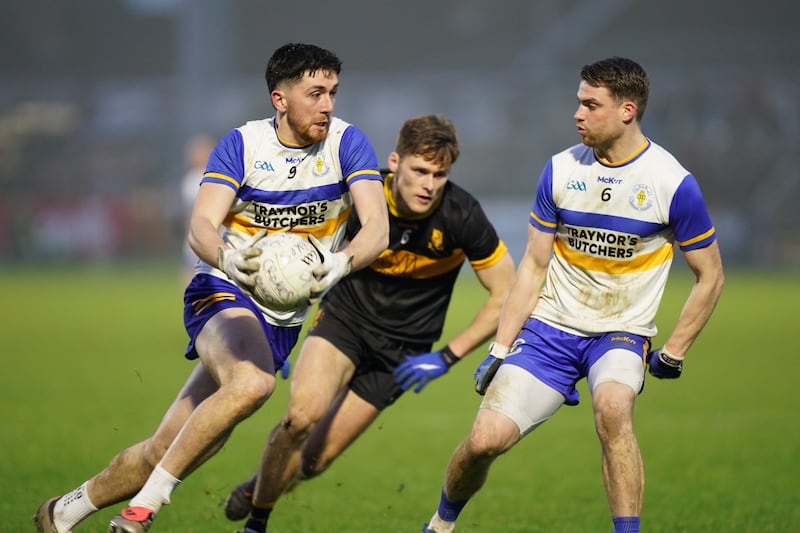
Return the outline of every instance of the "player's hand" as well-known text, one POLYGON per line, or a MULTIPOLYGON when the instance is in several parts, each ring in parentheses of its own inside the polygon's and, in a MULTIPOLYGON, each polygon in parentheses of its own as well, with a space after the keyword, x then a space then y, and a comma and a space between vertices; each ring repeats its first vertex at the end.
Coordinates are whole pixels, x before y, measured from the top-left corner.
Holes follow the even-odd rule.
POLYGON ((482 361, 476 369, 473 375, 475 386, 475 390, 479 395, 484 395, 489 385, 510 349, 507 346, 491 343, 488 357, 482 361))
POLYGON ((256 243, 267 234, 266 230, 261 230, 248 239, 240 248, 231 248, 219 247, 218 252, 218 268, 223 271, 238 285, 250 291, 255 284, 255 279, 254 274, 260 269, 260 262, 256 259, 262 252, 260 248, 255 247, 256 243))
POLYGON ((649 373, 655 377, 661 379, 676 379, 681 376, 683 365, 683 358, 677 358, 671 355, 663 348, 651 351, 647 355, 646 359, 649 369, 649 373))
POLYGON ((403 362, 395 368, 393 375, 395 380, 401 387, 405 391, 415 385, 414 392, 418 393, 431 381, 445 374, 451 366, 459 360, 447 346, 443 350, 415 355, 406 356, 403 362))
POLYGON ((331 287, 350 272, 351 268, 352 258, 343 252, 339 252, 333 253, 327 248, 317 239, 313 235, 308 235, 309 242, 318 250, 323 262, 312 271, 317 281, 311 284, 310 304, 318 303, 331 287))
POLYGON ((282 378, 285 380, 289 379, 291 368, 291 364, 290 359, 287 358, 284 362, 282 366, 280 367, 279 372, 282 378))

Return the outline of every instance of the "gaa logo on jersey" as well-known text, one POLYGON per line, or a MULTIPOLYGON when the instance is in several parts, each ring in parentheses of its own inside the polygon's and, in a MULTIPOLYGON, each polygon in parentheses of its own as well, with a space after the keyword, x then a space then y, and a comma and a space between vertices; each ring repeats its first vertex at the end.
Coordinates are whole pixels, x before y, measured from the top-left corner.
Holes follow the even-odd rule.
POLYGON ((325 159, 324 154, 321 153, 316 155, 312 165, 312 171, 314 175, 319 177, 327 174, 330 169, 328 164, 325 159))
POLYGON ((642 211, 649 209, 652 205, 654 195, 650 187, 644 184, 639 184, 634 186, 628 199, 629 202, 632 207, 637 210, 642 211))
POLYGON ((587 186, 585 182, 578 180, 574 179, 570 179, 567 184, 566 187, 567 190, 575 190, 583 192, 587 192, 587 186))

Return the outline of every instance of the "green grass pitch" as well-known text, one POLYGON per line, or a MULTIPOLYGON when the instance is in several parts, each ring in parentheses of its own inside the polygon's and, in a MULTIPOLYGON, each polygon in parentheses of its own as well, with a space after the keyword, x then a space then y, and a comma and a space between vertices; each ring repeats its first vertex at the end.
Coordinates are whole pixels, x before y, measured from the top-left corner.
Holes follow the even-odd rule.
MULTIPOLYGON (((69 490, 106 465, 113 454, 152 432, 192 366, 181 357, 186 340, 181 321, 181 287, 177 269, 144 266, 136 269, 0 270, 0 288, 4 296, 0 333, 2 340, 0 472, 2 532, 33 531, 31 516, 43 499, 69 490)), ((800 276, 770 272, 728 272, 726 289, 714 317, 689 354, 684 377, 673 383, 648 378, 643 396, 637 401, 636 424, 648 474, 642 530, 652 532, 800 532, 800 395, 793 390, 800 373, 800 353, 794 333, 799 324, 800 276)), ((471 389, 471 372, 484 355, 480 351, 419 394, 408 394, 384 414, 323 476, 302 485, 278 504, 269 528, 276 532, 416 532, 435 510, 448 454, 468 430, 480 399, 471 389)), ((459 522, 459 532, 607 532, 612 529, 600 477, 599 450, 584 382, 580 406, 562 408, 554 418, 497 461, 486 486, 466 507, 459 522)), ((259 413, 239 426, 225 448, 179 487, 151 530, 155 532, 234 532, 237 526, 225 520, 220 505, 231 487, 254 470, 266 436, 285 408, 288 385, 283 381, 259 413)), ((677 268, 661 307, 657 345, 666 337, 690 287, 689 275, 677 268)), ((468 321, 483 292, 469 274, 459 283, 444 338, 468 321)), ((77 531, 103 531, 117 508, 102 510, 78 527, 77 531)))

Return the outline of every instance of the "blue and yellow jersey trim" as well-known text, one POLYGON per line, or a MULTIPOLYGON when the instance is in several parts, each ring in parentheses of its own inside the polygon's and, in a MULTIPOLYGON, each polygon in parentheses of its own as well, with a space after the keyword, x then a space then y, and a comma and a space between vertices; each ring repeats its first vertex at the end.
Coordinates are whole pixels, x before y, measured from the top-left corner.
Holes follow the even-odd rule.
POLYGON ((706 232, 688 240, 678 242, 678 245, 683 249, 689 250, 704 247, 710 244, 715 238, 715 228, 713 227, 706 232))
POLYGON ((358 180, 355 178, 362 179, 375 179, 379 180, 383 178, 382 177, 379 171, 374 169, 366 169, 354 172, 348 175, 345 179, 348 185, 352 182, 358 180))
POLYGON ((238 191, 240 186, 240 182, 233 178, 224 174, 216 172, 206 172, 203 176, 202 182, 207 182, 216 183, 229 186, 238 191))
POLYGON ((549 222, 542 219, 538 216, 531 210, 529 220, 531 225, 539 229, 548 233, 554 233, 557 226, 557 222, 549 222))

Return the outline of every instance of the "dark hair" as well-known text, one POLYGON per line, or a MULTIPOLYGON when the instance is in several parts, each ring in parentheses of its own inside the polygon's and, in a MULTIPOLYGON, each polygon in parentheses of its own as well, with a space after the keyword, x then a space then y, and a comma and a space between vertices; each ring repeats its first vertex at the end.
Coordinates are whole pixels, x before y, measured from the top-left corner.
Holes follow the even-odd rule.
POLYGON ((311 44, 299 43, 289 43, 278 48, 271 56, 266 67, 265 74, 268 90, 273 91, 282 81, 296 82, 301 80, 306 73, 313 74, 320 70, 333 72, 338 75, 341 70, 341 62, 337 56, 329 51, 311 44))
POLYGON ((632 100, 637 106, 636 120, 640 122, 646 108, 649 92, 649 81, 645 70, 635 61, 621 57, 612 57, 584 66, 581 71, 581 79, 593 87, 606 87, 614 98, 619 102, 626 100, 632 100))
POLYGON ((427 115, 406 119, 399 132, 395 150, 401 157, 409 155, 418 155, 429 161, 434 161, 445 167, 449 167, 455 162, 459 155, 458 141, 455 128, 450 120, 440 115, 427 115))

